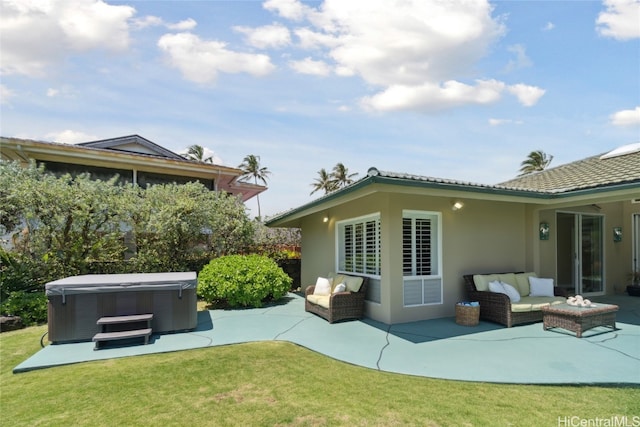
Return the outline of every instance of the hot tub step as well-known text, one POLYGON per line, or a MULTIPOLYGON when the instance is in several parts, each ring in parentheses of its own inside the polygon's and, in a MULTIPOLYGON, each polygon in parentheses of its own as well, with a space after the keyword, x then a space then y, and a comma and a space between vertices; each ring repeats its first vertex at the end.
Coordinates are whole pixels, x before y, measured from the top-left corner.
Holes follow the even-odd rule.
POLYGON ((152 328, 146 328, 144 329, 139 329, 122 331, 114 332, 104 332, 98 333, 91 339, 95 344, 94 350, 99 349, 100 342, 115 340, 135 338, 144 337, 144 345, 148 344, 149 337, 152 333, 152 328))
POLYGON ((148 322, 153 319, 153 314, 140 314, 138 315, 115 316, 103 317, 97 320, 97 325, 117 324, 137 322, 147 321, 148 322))

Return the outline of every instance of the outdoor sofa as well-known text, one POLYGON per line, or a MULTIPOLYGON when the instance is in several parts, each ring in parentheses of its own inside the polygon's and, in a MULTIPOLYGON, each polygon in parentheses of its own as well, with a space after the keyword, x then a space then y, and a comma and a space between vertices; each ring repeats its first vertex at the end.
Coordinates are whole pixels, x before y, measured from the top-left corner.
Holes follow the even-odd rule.
POLYGON ((340 274, 332 274, 325 278, 318 278, 315 285, 308 286, 305 291, 305 311, 313 313, 325 319, 330 323, 348 319, 361 319, 364 314, 364 305, 367 282, 367 278, 363 277, 340 274))
MULTIPOLYGON (((471 301, 478 301, 480 306, 480 319, 491 321, 510 327, 515 325, 542 321, 543 315, 541 310, 543 306, 566 302, 567 294, 564 289, 554 286, 552 279, 541 279, 533 272, 512 272, 508 273, 480 274, 463 275, 468 297, 471 301), (513 290, 496 292, 496 281, 503 285, 508 284, 519 294, 511 297, 507 294, 513 290)), ((503 286, 503 290, 508 288, 503 286)))

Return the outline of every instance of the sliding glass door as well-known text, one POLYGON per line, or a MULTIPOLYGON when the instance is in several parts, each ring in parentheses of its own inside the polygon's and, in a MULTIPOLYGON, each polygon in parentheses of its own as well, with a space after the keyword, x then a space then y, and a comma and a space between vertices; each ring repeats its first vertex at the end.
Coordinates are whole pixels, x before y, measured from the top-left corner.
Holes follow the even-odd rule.
POLYGON ((558 212, 557 217, 557 268, 558 285, 572 293, 586 295, 604 293, 603 248, 603 216, 597 215, 558 212))

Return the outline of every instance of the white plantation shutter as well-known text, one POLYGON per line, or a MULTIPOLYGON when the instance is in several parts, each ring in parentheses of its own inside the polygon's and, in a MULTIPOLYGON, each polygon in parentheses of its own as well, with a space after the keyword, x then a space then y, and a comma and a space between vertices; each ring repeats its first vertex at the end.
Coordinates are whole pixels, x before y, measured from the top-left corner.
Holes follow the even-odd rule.
POLYGON ((380 275, 380 220, 379 215, 374 215, 345 221, 343 221, 337 224, 338 232, 338 269, 343 272, 350 273, 357 273, 369 275, 380 275))
POLYGON ((440 276, 439 255, 441 251, 439 244, 439 235, 440 213, 414 211, 403 211, 402 236, 403 288, 404 306, 434 304, 442 304, 442 280, 440 276))

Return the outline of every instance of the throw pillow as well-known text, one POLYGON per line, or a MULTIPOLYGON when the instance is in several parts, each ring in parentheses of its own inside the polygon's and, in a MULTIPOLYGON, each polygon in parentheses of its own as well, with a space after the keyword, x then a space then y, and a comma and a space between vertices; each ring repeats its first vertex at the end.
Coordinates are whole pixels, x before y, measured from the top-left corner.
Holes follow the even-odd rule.
POLYGON ((504 289, 504 292, 509 298, 512 303, 515 303, 520 301, 521 297, 518 291, 511 285, 503 282, 501 283, 504 289))
POLYGON ((545 278, 529 277, 530 289, 530 296, 535 296, 554 297, 554 286, 553 279, 549 278, 545 278))
POLYGON ((522 296, 527 296, 530 294, 530 290, 529 277, 537 277, 535 272, 525 272, 527 273, 516 274, 517 288, 522 296))
POLYGON ((512 303, 519 302, 520 300, 520 295, 518 291, 512 286, 510 284, 498 281, 493 281, 488 283, 489 291, 496 293, 501 293, 507 295, 512 303))
POLYGON ((363 278, 362 277, 354 276, 346 276, 344 282, 348 291, 353 292, 359 292, 363 282, 363 278))
POLYGON ((322 295, 326 296, 331 294, 331 285, 330 281, 326 278, 318 277, 316 283, 313 295, 322 295))
POLYGON ((489 282, 499 280, 498 275, 494 274, 490 274, 492 275, 474 275, 473 277, 474 283, 476 286, 476 290, 479 291, 485 291, 489 290, 488 285, 489 282))
POLYGON ((335 293, 344 292, 346 289, 346 285, 343 283, 337 284, 333 291, 334 295, 335 293))
POLYGON ((490 292, 499 293, 505 293, 504 288, 501 282, 496 280, 497 281, 492 281, 488 283, 488 289, 490 292))

